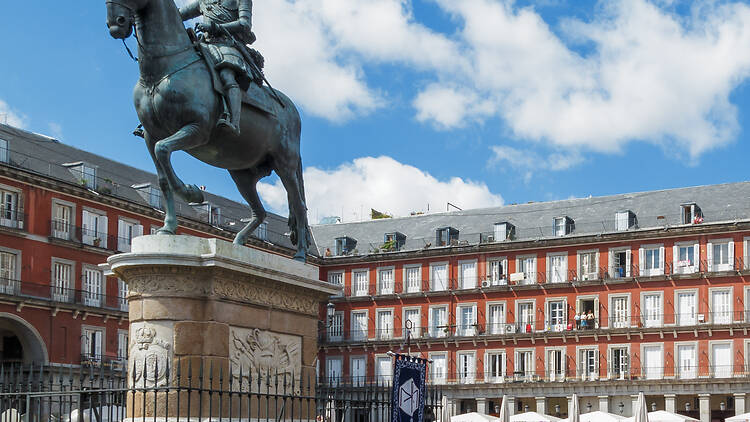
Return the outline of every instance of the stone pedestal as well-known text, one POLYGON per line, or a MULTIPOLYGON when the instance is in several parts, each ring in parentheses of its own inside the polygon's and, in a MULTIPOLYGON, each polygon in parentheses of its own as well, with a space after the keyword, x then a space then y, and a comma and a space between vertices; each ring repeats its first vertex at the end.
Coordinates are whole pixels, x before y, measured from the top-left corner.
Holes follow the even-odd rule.
MULTIPOLYGON (((128 395, 128 416, 132 418, 151 417, 163 418, 184 417, 215 417, 239 410, 237 401, 211 402, 211 394, 199 392, 212 388, 225 391, 246 392, 251 399, 239 405, 246 411, 254 407, 263 408, 260 417, 274 418, 276 409, 267 410, 260 395, 251 398, 251 393, 308 394, 314 390, 318 324, 320 304, 339 289, 319 280, 317 267, 294 261, 288 258, 218 240, 184 236, 152 236, 134 238, 131 252, 109 257, 107 263, 111 271, 127 283, 130 325, 129 384, 144 391, 128 395), (148 390, 153 387, 168 388, 155 396, 148 390)), ((301 418, 314 418, 314 410, 301 406, 296 412, 301 418)))

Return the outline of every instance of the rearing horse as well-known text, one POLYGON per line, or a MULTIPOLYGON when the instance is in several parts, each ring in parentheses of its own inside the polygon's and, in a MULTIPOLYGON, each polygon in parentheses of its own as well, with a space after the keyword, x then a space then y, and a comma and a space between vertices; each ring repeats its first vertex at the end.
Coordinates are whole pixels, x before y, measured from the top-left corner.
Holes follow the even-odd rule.
POLYGON ((285 187, 288 197, 291 240, 298 247, 294 259, 304 261, 310 242, 310 236, 306 211, 300 152, 301 121, 296 107, 288 97, 276 90, 280 103, 272 99, 270 87, 251 87, 256 106, 243 105, 240 136, 234 136, 216 127, 216 123, 223 109, 222 100, 215 91, 208 65, 196 52, 183 24, 180 14, 173 0, 107 0, 107 25, 112 38, 123 39, 129 37, 135 27, 138 38, 140 78, 134 89, 134 101, 137 113, 143 126, 146 143, 156 168, 160 187, 165 197, 165 220, 159 233, 174 235, 177 225, 174 203, 175 193, 188 202, 203 202, 203 193, 194 185, 185 185, 175 173, 170 160, 172 152, 183 150, 205 163, 228 170, 238 189, 253 211, 253 218, 235 237, 234 244, 244 244, 248 237, 265 219, 266 214, 257 192, 256 183, 275 170, 285 187))

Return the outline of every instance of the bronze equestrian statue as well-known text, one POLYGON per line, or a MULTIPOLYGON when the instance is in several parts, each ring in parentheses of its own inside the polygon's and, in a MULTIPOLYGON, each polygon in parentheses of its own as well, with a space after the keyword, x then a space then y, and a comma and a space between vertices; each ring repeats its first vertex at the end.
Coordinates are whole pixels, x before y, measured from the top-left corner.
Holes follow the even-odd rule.
POLYGON ((138 43, 140 78, 134 89, 134 101, 137 113, 144 129, 143 135, 157 171, 160 186, 165 198, 165 220, 159 234, 174 234, 177 226, 174 202, 175 193, 189 203, 203 203, 203 194, 196 186, 184 184, 174 172, 170 159, 172 152, 183 150, 205 163, 228 170, 238 189, 253 210, 253 219, 237 233, 233 243, 243 245, 250 234, 262 223, 266 215, 256 189, 257 182, 275 170, 288 194, 290 238, 297 248, 295 259, 304 261, 310 244, 310 234, 307 217, 300 152, 301 121, 296 107, 286 95, 269 87, 250 82, 264 79, 252 52, 244 45, 254 40, 250 27, 251 0, 203 0, 179 10, 172 0, 107 0, 107 25, 112 38, 127 39, 135 29, 138 43), (183 25, 183 20, 196 16, 196 9, 205 17, 198 29, 203 31, 202 42, 194 43, 183 25), (234 84, 240 85, 241 105, 234 100, 238 98, 234 84))

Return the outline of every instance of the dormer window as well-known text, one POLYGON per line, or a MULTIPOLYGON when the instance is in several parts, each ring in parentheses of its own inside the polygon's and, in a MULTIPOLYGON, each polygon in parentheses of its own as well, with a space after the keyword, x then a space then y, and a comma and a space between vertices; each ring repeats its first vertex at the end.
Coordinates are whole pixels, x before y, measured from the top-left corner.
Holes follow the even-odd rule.
POLYGON ((268 240, 268 226, 267 222, 263 222, 256 228, 255 232, 255 236, 259 239, 264 241, 268 240))
POLYGON ((635 227, 636 223, 635 215, 632 211, 628 210, 616 212, 615 219, 615 227, 616 231, 626 231, 631 228, 635 227))
POLYGON ((450 227, 444 227, 436 230, 436 246, 446 246, 450 245, 457 244, 459 237, 459 232, 457 229, 450 227))
POLYGON ((574 226, 574 221, 570 217, 565 216, 554 218, 553 223, 553 230, 554 236, 564 236, 569 234, 573 232, 574 226))
POLYGON ((133 188, 137 190, 139 194, 143 199, 147 201, 150 206, 156 209, 162 209, 162 194, 160 189, 150 184, 143 184, 141 185, 134 185, 133 188))
POLYGON ((97 168, 89 164, 81 162, 71 163, 63 164, 63 166, 68 167, 76 178, 76 182, 82 186, 91 190, 95 190, 97 186, 97 168))
POLYGON ((4 139, 0 139, 0 162, 7 163, 9 162, 9 145, 8 141, 4 139))
POLYGON ((350 254, 356 247, 357 243, 356 239, 351 238, 346 236, 335 239, 335 256, 341 256, 350 254))
POLYGON ((388 251, 397 251, 401 249, 404 245, 406 240, 406 236, 399 232, 394 232, 390 233, 386 233, 384 236, 384 243, 381 249, 388 251))
POLYGON ((493 240, 496 242, 501 242, 507 240, 511 240, 514 235, 514 226, 511 224, 506 222, 494 223, 493 240))
POLYGON ((211 206, 210 210, 210 214, 209 223, 210 224, 214 226, 220 226, 221 224, 221 210, 219 207, 215 207, 211 206))
POLYGON ((693 203, 687 203, 681 205, 681 224, 698 224, 703 222, 703 216, 702 212, 700 208, 697 204, 693 203))

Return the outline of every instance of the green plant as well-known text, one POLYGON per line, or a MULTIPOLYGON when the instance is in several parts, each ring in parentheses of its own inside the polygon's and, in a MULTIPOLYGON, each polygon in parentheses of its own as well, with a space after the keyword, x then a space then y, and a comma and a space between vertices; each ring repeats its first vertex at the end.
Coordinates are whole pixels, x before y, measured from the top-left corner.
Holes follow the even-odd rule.
POLYGON ((384 251, 393 251, 395 248, 396 243, 395 239, 392 239, 387 241, 380 246, 380 249, 384 251))

